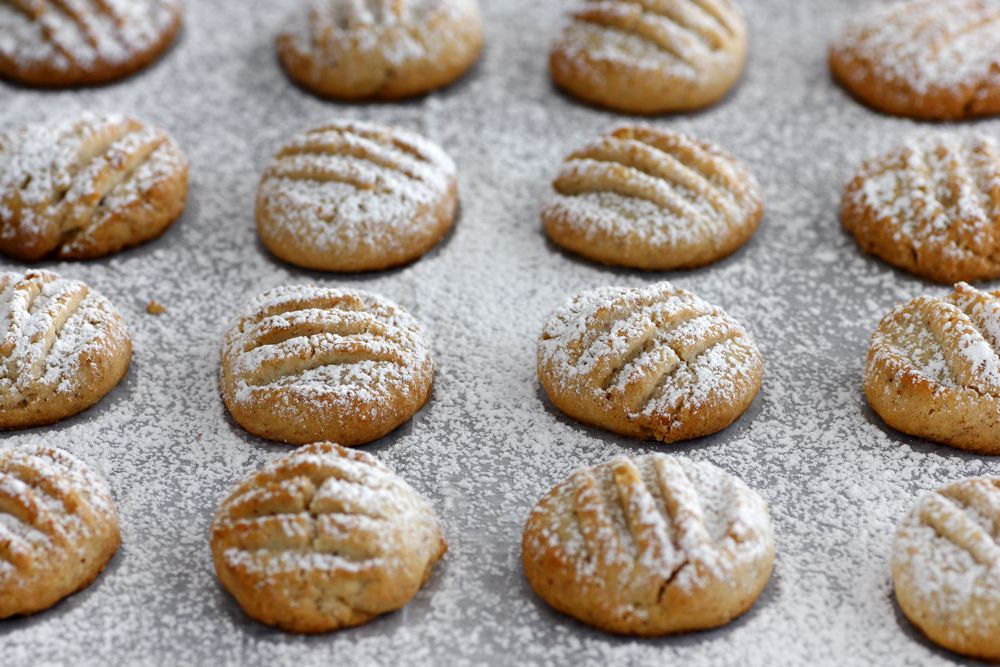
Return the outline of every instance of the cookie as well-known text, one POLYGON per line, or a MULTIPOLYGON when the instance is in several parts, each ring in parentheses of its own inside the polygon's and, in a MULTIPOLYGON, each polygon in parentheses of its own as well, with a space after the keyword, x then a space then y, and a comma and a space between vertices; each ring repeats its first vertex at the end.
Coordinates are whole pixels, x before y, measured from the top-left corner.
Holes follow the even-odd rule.
POLYGON ((923 496, 897 527, 891 558, 892 577, 897 601, 905 616, 933 642, 947 649, 972 657, 1000 662, 1000 546, 996 543, 1000 523, 1000 478, 975 478, 954 482, 923 496))
POLYGON ((652 636, 700 630, 726 624, 749 609, 766 586, 772 572, 774 553, 773 533, 765 501, 740 480, 713 465, 659 454, 629 458, 620 456, 598 466, 577 471, 546 494, 532 509, 523 533, 522 558, 525 574, 534 591, 552 607, 582 622, 608 632, 631 635, 652 636))
POLYGON ((701 266, 723 258, 741 247, 755 233, 764 211, 759 185, 744 165, 714 145, 678 133, 643 125, 621 127, 569 155, 553 185, 556 196, 542 213, 543 226, 552 241, 567 250, 599 263, 651 270, 668 270, 701 266))
POLYGON ((624 435, 669 443, 715 433, 731 424, 749 407, 760 388, 763 374, 763 358, 746 330, 721 309, 665 281, 644 288, 604 287, 576 295, 555 311, 546 324, 537 345, 538 376, 551 402, 566 414, 582 422, 624 435))
POLYGON ((945 297, 922 296, 896 307, 881 321, 872 338, 864 379, 864 392, 871 407, 890 427, 908 434, 979 453, 1000 455, 1000 292, 982 292, 961 282, 945 297))
POLYGON ((928 120, 952 120, 1000 113, 1000 3, 996 0, 908 0, 889 4, 879 3, 863 11, 846 25, 831 46, 829 60, 833 76, 856 98, 872 108, 890 114, 928 120))
POLYGON ((238 485, 220 506, 211 526, 211 547, 218 577, 248 615, 263 623, 297 633, 319 633, 362 624, 377 616, 403 607, 415 596, 447 549, 441 526, 430 505, 407 483, 372 456, 331 443, 315 443, 300 448, 273 461, 238 485))
POLYGON ((121 315, 108 300, 79 281, 62 278, 55 273, 40 271, 24 273, 0 272, 0 429, 13 429, 50 424, 80 412, 93 405, 117 385, 127 372, 131 357, 131 340, 121 315))
POLYGON ((625 113, 652 114, 693 110, 709 106, 723 97, 735 84, 741 75, 747 54, 747 32, 743 15, 731 0, 588 0, 580 2, 564 32, 550 51, 550 75, 557 86, 585 102, 625 113))
POLYGON ((58 123, 29 125, 0 135, 0 252, 29 262, 49 257, 64 259, 89 259, 104 256, 158 237, 183 213, 188 189, 188 162, 169 133, 128 117, 86 115, 58 123))
POLYGON ((915 140, 864 163, 844 192, 841 211, 842 225, 854 235, 862 249, 893 265, 930 280, 950 284, 960 281, 986 280, 1000 277, 1000 148, 992 137, 962 138, 953 137, 915 140))
POLYGON ((81 461, 61 449, 37 446, 26 446, 0 452, 0 618, 35 613, 86 587, 100 574, 119 547, 121 541, 117 513, 107 484, 81 461))
POLYGON ((434 367, 424 329, 407 311, 383 297, 361 291, 304 286, 288 286, 269 290, 252 301, 226 335, 222 352, 222 396, 236 423, 254 435, 295 445, 329 439, 351 446, 376 440, 410 419, 427 402, 432 388, 434 367))
POLYGON ((101 84, 122 78, 147 66, 160 57, 173 42, 182 24, 183 7, 180 0, 115 0, 111 2, 96 0, 15 0, 0 3, 0 77, 24 84, 41 87, 66 87, 101 84))
POLYGON ((461 77, 478 59, 484 41, 478 2, 474 0, 377 0, 373 2, 358 2, 354 0, 310 0, 300 4, 277 39, 278 56, 288 75, 300 85, 320 96, 346 100, 369 99, 393 100, 422 94, 446 86, 461 77))
POLYGON ((414 132, 357 121, 341 121, 300 134, 280 149, 267 168, 259 186, 256 212, 258 233, 265 246, 279 259, 310 269, 350 272, 379 270, 405 264, 423 255, 442 239, 454 223, 457 205, 456 165, 442 149, 414 132))

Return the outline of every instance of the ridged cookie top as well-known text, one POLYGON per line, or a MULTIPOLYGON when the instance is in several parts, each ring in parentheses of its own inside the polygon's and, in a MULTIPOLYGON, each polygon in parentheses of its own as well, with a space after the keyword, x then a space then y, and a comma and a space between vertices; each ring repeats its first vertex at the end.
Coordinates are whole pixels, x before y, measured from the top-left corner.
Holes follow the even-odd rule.
POLYGON ((651 246, 676 248, 699 244, 718 245, 724 238, 735 234, 743 236, 746 228, 756 226, 764 208, 758 183, 743 164, 716 146, 681 134, 644 125, 620 127, 604 137, 570 154, 553 184, 557 196, 542 215, 548 221, 558 221, 586 236, 603 235, 629 242, 638 240, 651 246))
POLYGON ((525 533, 526 557, 540 558, 548 552, 582 584, 606 588, 606 593, 626 604, 629 600, 656 598, 662 584, 691 593, 712 581, 732 582, 735 572, 769 561, 773 550, 773 534, 765 502, 738 479, 709 463, 698 463, 661 454, 633 458, 617 457, 606 463, 574 473, 544 496, 530 514, 525 533))
POLYGON ((1000 3, 996 0, 908 0, 887 4, 878 4, 862 13, 847 24, 833 45, 833 49, 844 57, 861 65, 860 75, 870 75, 905 87, 917 95, 969 86, 1000 85, 1000 3))
POLYGON ((40 271, 24 274, 0 273, 0 410, 14 410, 26 404, 59 396, 71 396, 81 388, 80 382, 88 376, 82 373, 83 366, 99 366, 101 358, 128 352, 128 334, 119 313, 105 298, 78 281, 65 279, 51 272, 40 271))
POLYGON ((1000 396, 1000 292, 981 292, 961 282, 951 294, 943 298, 923 296, 897 307, 884 318, 873 336, 869 362, 888 365, 900 374, 928 383, 933 390, 971 390, 981 395, 1000 396))
MULTIPOLYGON (((131 118, 117 115, 99 116, 85 114, 80 117, 52 124, 34 124, 0 135, 0 247, 17 257, 34 260, 53 253, 61 257, 85 256, 113 226, 120 225, 122 217, 158 216, 148 199, 149 192, 164 182, 181 177, 186 185, 187 161, 173 139, 164 131, 131 118)), ((116 246, 128 245, 146 238, 138 222, 116 246)))
POLYGON ((274 408, 279 411, 283 402, 308 401, 346 413, 361 410, 377 413, 383 405, 393 402, 397 393, 406 393, 411 383, 429 373, 433 366, 428 342, 422 327, 409 313, 383 297, 361 291, 304 286, 289 286, 269 290, 252 301, 225 338, 223 353, 224 376, 231 377, 233 392, 231 398, 235 404, 252 407, 258 402, 280 396, 274 408))
POLYGON ((698 82, 722 59, 727 62, 732 59, 734 44, 741 44, 745 39, 745 24, 741 13, 730 0, 585 0, 572 15, 572 21, 555 47, 571 58, 580 55, 591 62, 646 69, 667 74, 671 77, 698 82))
POLYGON ((450 157, 438 146, 414 132, 358 121, 339 121, 301 134, 280 149, 264 174, 258 193, 258 214, 264 214, 271 225, 280 228, 320 249, 334 248, 348 254, 360 248, 370 250, 392 242, 392 237, 428 225, 425 217, 430 210, 452 194, 455 188, 456 168, 450 157))
POLYGON ((1000 478, 977 478, 958 481, 923 496, 899 524, 892 552, 892 566, 897 592, 919 611, 919 616, 947 626, 949 631, 958 641, 986 630, 995 638, 1000 610, 1000 478))
POLYGON ((125 63, 157 45, 166 33, 174 29, 180 19, 182 5, 179 0, 0 0, 0 57, 26 67, 42 64, 54 70, 89 70, 125 63))
POLYGON ((31 446, 0 452, 0 594, 6 593, 13 596, 18 589, 31 586, 36 578, 65 567, 77 567, 80 562, 90 559, 96 544, 110 539, 117 541, 117 516, 108 486, 101 478, 80 461, 66 452, 55 448, 31 446))

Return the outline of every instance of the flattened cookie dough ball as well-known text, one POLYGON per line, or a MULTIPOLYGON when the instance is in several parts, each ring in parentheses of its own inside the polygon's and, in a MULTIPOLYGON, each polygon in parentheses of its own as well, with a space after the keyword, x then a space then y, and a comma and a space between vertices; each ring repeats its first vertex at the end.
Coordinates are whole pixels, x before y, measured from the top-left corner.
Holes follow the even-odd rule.
POLYGON ((414 132, 357 121, 341 121, 300 134, 280 149, 268 167, 259 186, 256 212, 258 232, 264 245, 278 258, 305 268, 331 271, 354 272, 386 269, 415 260, 436 245, 453 226, 457 207, 457 184, 455 164, 441 148, 414 132))
POLYGON ((844 192, 841 213, 843 226, 854 235, 862 249, 896 266, 928 279, 949 284, 959 281, 987 280, 1000 277, 1000 147, 992 137, 961 138, 952 137, 914 140, 864 163, 844 192))
POLYGON ((108 300, 79 281, 66 279, 47 271, 23 273, 0 272, 0 429, 14 429, 50 424, 82 411, 96 403, 117 385, 127 372, 131 358, 131 339, 121 315, 108 300))
POLYGON ((967 450, 1000 455, 1000 292, 982 292, 961 282, 950 295, 943 297, 921 296, 895 308, 881 321, 873 335, 864 378, 864 392, 871 407, 889 426, 908 434, 967 450))
POLYGON ((304 286, 289 286, 269 290, 252 301, 227 334, 223 343, 221 388, 224 401, 236 422, 251 434, 296 445, 328 439, 352 446, 376 440, 410 419, 430 398, 434 368, 424 328, 407 312, 387 298, 361 291, 304 286))
POLYGON ((375 0, 369 3, 350 0, 303 0, 277 39, 278 56, 287 73, 299 84, 320 96, 344 100, 365 99, 393 100, 422 94, 446 86, 461 77, 477 60, 483 45, 482 24, 477 0, 375 0))
POLYGON ((900 523, 897 529, 891 557, 892 578, 897 600, 902 611, 931 641, 947 649, 972 657, 1000 662, 1000 547, 996 544, 1000 534, 1000 478, 975 478, 954 482, 923 496, 900 523))
POLYGON ((183 213, 188 189, 188 161, 169 133, 132 118, 118 115, 98 116, 85 114, 77 118, 51 124, 32 124, 0 135, 0 252, 19 259, 33 261, 49 257, 64 259, 91 259, 107 255, 158 237, 183 213))
POLYGON ((537 345, 537 363, 539 379, 553 405, 575 419, 625 435, 668 443, 707 435, 726 428, 749 407, 760 388, 763 374, 763 358, 746 330, 721 309, 665 281, 643 288, 603 287, 574 296, 552 314, 544 328, 537 345))
POLYGON ((43 87, 66 87, 101 84, 125 77, 145 67, 161 56, 172 43, 182 24, 183 8, 181 0, 79 0, 72 2, 61 0, 10 0, 0 3, 0 77, 29 85, 43 87))
POLYGON ((581 100, 617 111, 640 114, 653 114, 691 110, 705 107, 721 99, 741 76, 747 53, 747 33, 743 15, 732 0, 583 0, 550 53, 550 71, 555 84, 581 100))
POLYGON ((435 565, 447 549, 439 522, 430 505, 402 479, 370 455, 329 443, 307 445, 271 462, 237 486, 216 512, 211 531, 211 546, 218 578, 248 615, 263 623, 300 633, 318 633, 361 624, 407 604, 429 578, 435 565))
POLYGON ((833 76, 862 103, 886 113, 928 120, 951 120, 1000 113, 1000 0, 907 0, 889 4, 879 3, 850 20, 831 46, 829 59, 833 76))
POLYGON ((651 270, 691 268, 714 262, 736 251, 755 233, 763 214, 762 194, 756 180, 742 163, 712 144, 674 132, 643 125, 623 126, 569 155, 553 185, 556 196, 542 213, 543 226, 553 242, 572 252, 601 263, 651 270))
POLYGON ((751 607, 770 579, 774 556, 773 533, 765 501, 740 480, 711 464, 656 454, 632 458, 619 456, 606 463, 578 471, 548 492, 533 508, 523 532, 522 559, 525 573, 534 591, 555 609, 604 631, 629 635, 654 636, 712 628, 729 622, 751 607))
POLYGON ((101 572, 117 550, 121 542, 117 513, 107 484, 82 462, 63 450, 48 447, 26 446, 0 452, 0 602, 0 618, 30 614, 49 608, 63 598, 87 587, 101 572))

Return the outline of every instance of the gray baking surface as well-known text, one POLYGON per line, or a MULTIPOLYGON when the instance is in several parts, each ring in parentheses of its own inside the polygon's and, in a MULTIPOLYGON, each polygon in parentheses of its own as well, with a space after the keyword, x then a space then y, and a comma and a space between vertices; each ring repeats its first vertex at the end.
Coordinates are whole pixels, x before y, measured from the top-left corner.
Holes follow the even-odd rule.
POLYGON ((919 493, 960 477, 1000 473, 999 460, 969 455, 890 432, 867 408, 860 387, 868 337, 885 310, 915 294, 946 292, 862 255, 837 222, 839 194, 858 161, 915 133, 999 131, 1000 120, 943 127, 885 117, 860 106, 829 80, 826 43, 841 20, 867 1, 741 0, 750 23, 752 51, 742 83, 724 102, 703 113, 657 118, 651 122, 714 140, 750 164, 765 190, 767 210, 761 229, 747 247, 723 262, 696 271, 653 274, 603 268, 561 253, 545 240, 538 217, 563 154, 625 118, 583 106, 555 92, 546 74, 547 51, 567 4, 516 0, 483 0, 487 45, 481 63, 459 83, 438 94, 405 104, 341 105, 313 98, 288 82, 275 61, 272 39, 291 3, 188 0, 186 30, 164 61, 118 85, 77 92, 39 92, 0 84, 0 127, 82 110, 131 112, 171 130, 192 159, 192 191, 186 214, 162 239, 102 261, 43 264, 102 291, 122 310, 134 334, 135 358, 126 380, 93 410, 50 427, 0 435, 1 448, 41 442, 66 448, 107 476, 118 502, 125 543, 104 574, 89 589, 32 618, 0 621, 0 664, 244 664, 349 665, 380 664, 916 664, 957 659, 922 640, 893 603, 887 560, 894 526, 919 493), (233 424, 219 398, 217 379, 221 335, 243 302, 270 286, 297 282, 352 286, 382 293, 409 308, 432 332, 438 369, 433 399, 409 424, 367 448, 430 498, 445 523, 450 550, 428 584, 407 608, 358 628, 309 639, 288 635, 248 620, 216 581, 207 542, 213 509, 235 482, 289 448, 250 437, 233 424), (741 477, 769 501, 779 547, 774 577, 749 614, 719 630, 657 640, 608 637, 549 610, 528 588, 520 568, 520 534, 531 503, 571 471, 623 453, 666 451, 712 462, 741 477), (574 423, 549 406, 535 378, 534 343, 547 314, 572 293, 604 284, 640 285, 667 278, 722 306, 751 329, 766 359, 763 392, 742 420, 718 435, 673 447, 625 439, 574 423), (259 173, 272 152, 292 133, 335 117, 365 118, 414 128, 442 144, 459 164, 462 207, 456 231, 428 256, 401 270, 345 277, 297 270, 269 258, 256 239, 252 210, 259 173), (163 316, 145 314, 150 298, 167 306, 163 316))

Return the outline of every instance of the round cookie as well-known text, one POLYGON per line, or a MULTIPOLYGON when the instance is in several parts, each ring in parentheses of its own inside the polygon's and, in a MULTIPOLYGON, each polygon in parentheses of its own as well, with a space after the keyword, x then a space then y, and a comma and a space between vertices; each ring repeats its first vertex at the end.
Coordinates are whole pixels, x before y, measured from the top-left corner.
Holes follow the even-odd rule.
POLYGON ((853 234, 864 251, 924 278, 944 283, 1000 278, 1000 148, 994 139, 987 137, 963 139, 954 138, 913 141, 864 163, 844 191, 841 213, 843 226, 853 234))
POLYGON ((632 458, 616 457, 609 462, 576 472, 548 492, 533 508, 523 532, 522 558, 525 574, 536 593, 557 610, 602 630, 619 634, 655 636, 722 626, 749 609, 766 586, 772 572, 774 555, 773 533, 765 501, 740 480, 713 465, 657 454, 632 458))
POLYGON ((300 633, 318 633, 361 624, 407 604, 429 578, 435 565, 447 549, 439 522, 430 505, 402 479, 370 455, 329 443, 307 445, 271 462, 237 486, 217 510, 211 529, 211 547, 218 577, 248 615, 265 624, 300 633))
POLYGON ((352 446, 376 440, 410 419, 429 400, 435 371, 424 329, 407 311, 383 297, 361 291, 304 286, 288 286, 269 290, 252 301, 227 334, 223 345, 221 387, 225 404, 238 424, 255 435, 296 445, 328 439, 352 446))
POLYGON ((922 296, 896 307, 880 323, 872 338, 864 379, 864 392, 871 407, 890 427, 908 434, 979 453, 1000 455, 1000 292, 982 292, 961 282, 952 293, 942 298, 922 296))
POLYGON ((66 279, 47 271, 21 273, 0 272, 0 429, 25 428, 53 423, 89 408, 116 386, 126 373, 131 359, 131 339, 120 314, 108 300, 79 281, 66 279))
POLYGON ((258 233, 265 246, 279 259, 310 269, 350 272, 380 270, 404 264, 423 255, 442 239, 454 224, 457 206, 457 184, 455 164, 441 148, 414 132, 357 121, 340 121, 298 135, 279 150, 264 173, 258 191, 256 213, 258 233))
POLYGON ((0 253, 31 262, 48 257, 63 259, 93 259, 157 238, 183 213, 188 189, 188 161, 169 133, 131 118, 117 115, 102 116, 86 115, 57 123, 28 125, 0 135, 0 253))
POLYGON ((537 345, 538 376, 551 402, 566 414, 582 422, 624 435, 669 443, 715 433, 731 424, 750 406, 761 385, 764 361, 747 331, 721 309, 665 281, 644 288, 604 287, 576 295, 553 313, 544 328, 537 345))
POLYGON ((731 0, 600 0, 582 2, 550 53, 550 70, 554 84, 583 101, 625 113, 654 114, 699 109, 718 101, 733 87, 741 75, 747 54, 747 32, 743 15, 731 0))
POLYGON ((701 266, 723 258, 741 247, 755 232, 763 214, 763 201, 759 186, 746 166, 714 145, 678 133, 643 125, 620 127, 604 137, 568 155, 554 184, 555 197, 542 213, 543 226, 552 241, 570 251, 599 263, 651 270, 668 270, 701 266))
POLYGON ((1000 535, 1000 478, 975 478, 954 482, 921 497, 897 528, 891 559, 892 578, 897 600, 902 611, 931 641, 947 649, 972 657, 1000 662, 1000 546, 996 543, 1000 535))
POLYGON ((908 0, 888 4, 878 3, 862 12, 847 24, 831 46, 829 60, 833 76, 862 103, 886 113, 928 120, 952 120, 1000 113, 1000 2, 996 0, 908 0))
POLYGON ((24 84, 41 87, 66 87, 101 84, 125 77, 147 66, 161 56, 174 40, 182 24, 183 8, 181 0, 79 0, 73 3, 62 0, 17 0, 0 3, 0 77, 24 84))
POLYGON ((121 542, 117 513, 107 484, 83 463, 65 451, 50 447, 26 446, 0 452, 0 618, 34 613, 50 607, 63 598, 87 587, 101 572, 117 550, 121 542))
POLYGON ((393 100, 422 94, 446 86, 461 77, 477 61, 483 45, 483 32, 477 0, 377 0, 373 2, 357 2, 353 0, 309 0, 300 4, 277 39, 278 58, 291 78, 317 95, 344 100, 369 99, 393 100))

